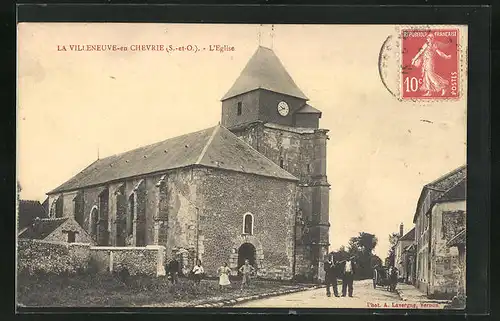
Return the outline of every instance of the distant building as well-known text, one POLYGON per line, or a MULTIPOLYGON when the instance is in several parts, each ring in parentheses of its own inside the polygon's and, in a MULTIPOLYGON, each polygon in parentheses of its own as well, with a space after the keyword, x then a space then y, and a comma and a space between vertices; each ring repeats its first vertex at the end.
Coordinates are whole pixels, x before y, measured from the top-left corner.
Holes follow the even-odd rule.
POLYGON ((395 266, 398 270, 398 278, 406 281, 408 274, 408 263, 404 260, 408 258, 405 254, 405 250, 415 242, 415 228, 413 228, 408 232, 402 236, 403 230, 403 224, 401 224, 400 235, 401 235, 395 247, 395 266))
POLYGON ((41 218, 46 218, 48 217, 47 213, 39 201, 31 200, 19 200, 18 217, 18 232, 19 232, 31 225, 34 219, 38 217, 41 218))
POLYGON ((412 244, 406 247, 403 251, 402 257, 403 267, 403 282, 415 285, 416 281, 416 244, 414 241, 412 244))
POLYGON ((458 281, 460 277, 459 260, 459 254, 456 247, 449 247, 445 244, 465 226, 466 204, 466 166, 462 166, 431 183, 425 185, 421 193, 414 218, 417 262, 416 269, 416 286, 432 297, 451 297, 458 292, 458 281))
POLYGON ((93 243, 93 242, 90 236, 72 217, 64 217, 60 218, 35 218, 31 224, 18 234, 18 238, 23 239, 33 239, 49 241, 55 241, 73 243, 93 243))
POLYGON ((225 261, 235 274, 246 258, 256 267, 259 275, 268 278, 286 279, 310 273, 318 281, 324 272, 322 267, 329 245, 329 185, 326 175, 326 162, 327 130, 319 128, 320 111, 307 103, 308 99, 295 83, 273 51, 260 46, 221 101, 221 125, 180 136, 96 161, 74 177, 48 193, 50 218, 73 217, 101 246, 142 246, 155 244, 165 246, 167 259, 177 255, 183 264, 192 267, 197 257, 202 260, 207 275, 215 276, 218 267, 225 261))

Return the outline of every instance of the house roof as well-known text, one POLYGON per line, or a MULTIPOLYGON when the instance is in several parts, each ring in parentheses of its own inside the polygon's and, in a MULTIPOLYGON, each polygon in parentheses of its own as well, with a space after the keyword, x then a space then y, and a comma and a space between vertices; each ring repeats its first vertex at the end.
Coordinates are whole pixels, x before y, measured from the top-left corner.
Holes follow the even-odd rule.
POLYGON ((452 187, 462 180, 466 175, 466 165, 463 165, 433 181, 425 185, 425 187, 445 192, 452 187))
POLYGON ((31 224, 33 220, 37 217, 42 218, 47 218, 47 213, 39 201, 31 200, 20 200, 19 203, 19 212, 18 210, 19 220, 18 227, 21 229, 31 224))
POLYGON ((296 111, 296 113, 301 114, 320 114, 320 116, 322 112, 319 110, 313 107, 308 104, 303 105, 300 109, 296 111))
POLYGON ((413 241, 415 238, 415 228, 413 228, 399 239, 402 241, 413 241))
POLYGON ((440 197, 436 202, 447 202, 461 200, 465 200, 466 198, 466 178, 463 178, 459 183, 451 188, 440 197))
POLYGON ((123 153, 98 160, 93 163, 65 183, 48 193, 50 194, 79 189, 84 187, 95 186, 117 180, 154 173, 195 165, 218 168, 276 178, 297 181, 297 178, 283 169, 225 128, 220 125, 192 133, 168 139, 164 141, 142 147, 123 153))
POLYGON ((466 177, 467 173, 467 166, 463 165, 446 174, 435 180, 427 184, 423 187, 419 198, 417 204, 413 220, 414 224, 415 223, 423 203, 428 191, 433 191, 437 196, 432 200, 433 204, 437 198, 438 200, 442 195, 461 182, 466 177))
POLYGON ((38 221, 34 220, 31 225, 27 227, 27 229, 20 233, 19 238, 32 239, 38 239, 43 240, 48 236, 66 221, 69 217, 64 217, 62 218, 45 218, 38 221))
POLYGON ((232 97, 251 91, 258 89, 263 89, 303 99, 308 100, 304 93, 299 89, 279 59, 271 49, 265 47, 259 46, 233 85, 221 100, 223 101, 232 97))

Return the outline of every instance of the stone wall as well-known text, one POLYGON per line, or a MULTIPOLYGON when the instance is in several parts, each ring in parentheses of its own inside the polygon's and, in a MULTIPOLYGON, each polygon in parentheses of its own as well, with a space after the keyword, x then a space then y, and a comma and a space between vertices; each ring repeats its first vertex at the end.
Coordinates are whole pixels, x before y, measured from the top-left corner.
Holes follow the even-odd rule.
POLYGON ((297 257, 296 264, 301 266, 300 270, 305 274, 312 265, 315 270, 314 274, 321 279, 323 278, 323 271, 320 265, 325 259, 325 255, 328 251, 329 241, 329 186, 326 175, 326 159, 327 131, 289 127, 273 124, 256 124, 243 129, 236 130, 235 134, 239 136, 245 141, 268 158, 301 180, 297 190, 296 201, 298 208, 298 214, 301 226, 297 230, 296 239, 298 252, 314 251, 314 255, 297 257), (309 261, 299 262, 307 257, 309 261), (305 247, 302 251, 300 247, 305 247))
POLYGON ((255 247, 256 255, 256 263, 259 275, 265 278, 275 278, 290 279, 292 275, 294 244, 295 195, 296 191, 295 182, 235 172, 213 169, 205 169, 199 168, 195 174, 199 179, 199 187, 198 194, 201 205, 199 214, 200 222, 198 229, 199 255, 203 262, 207 274, 215 277, 217 268, 224 262, 228 263, 235 273, 238 266, 238 250, 243 243, 250 243, 255 247), (243 234, 243 218, 246 213, 251 213, 253 217, 253 235, 243 234))
POLYGON ((96 273, 107 273, 114 270, 120 265, 128 270, 131 275, 147 275, 156 276, 165 275, 164 265, 165 261, 165 248, 161 246, 133 247, 94 247, 90 244, 80 243, 69 243, 61 242, 21 239, 18 240, 17 255, 17 268, 18 272, 31 274, 43 272, 43 273, 70 274, 80 272, 86 272, 92 266, 97 269, 96 273))
POLYGON ((459 255, 457 247, 448 247, 446 243, 456 232, 465 227, 465 201, 439 203, 434 206, 432 210, 431 233, 431 256, 430 260, 431 264, 430 271, 429 294, 436 297, 451 297, 457 293, 458 289, 459 280, 461 276, 459 255))
POLYGON ((79 271, 83 271, 87 269, 90 258, 90 244, 58 242, 25 239, 19 239, 17 245, 17 271, 20 273, 27 273, 31 274, 38 273, 75 273, 79 271))
POLYGON ((100 273, 111 271, 115 271, 121 268, 125 268, 129 271, 130 275, 143 275, 158 276, 165 275, 165 271, 164 267, 165 261, 165 247, 152 245, 144 247, 90 247, 90 256, 100 273))

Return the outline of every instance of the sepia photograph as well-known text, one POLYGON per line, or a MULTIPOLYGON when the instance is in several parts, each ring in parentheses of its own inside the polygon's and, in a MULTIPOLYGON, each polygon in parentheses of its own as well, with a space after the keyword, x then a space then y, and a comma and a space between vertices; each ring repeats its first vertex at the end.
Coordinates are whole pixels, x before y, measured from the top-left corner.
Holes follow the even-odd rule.
POLYGON ((17 24, 17 194, 16 303, 18 307, 264 308, 466 309, 467 64, 467 25, 353 25, 137 23, 48 23, 25 22, 17 24))

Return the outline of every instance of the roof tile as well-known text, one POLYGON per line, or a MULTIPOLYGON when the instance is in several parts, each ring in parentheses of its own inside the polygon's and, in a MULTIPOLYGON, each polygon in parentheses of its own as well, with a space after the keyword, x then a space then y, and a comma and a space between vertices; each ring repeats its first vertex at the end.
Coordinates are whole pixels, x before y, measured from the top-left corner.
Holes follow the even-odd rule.
POLYGON ((32 239, 38 239, 43 240, 66 221, 69 217, 64 217, 62 218, 49 218, 37 220, 34 220, 30 226, 24 231, 19 235, 19 238, 32 239))

